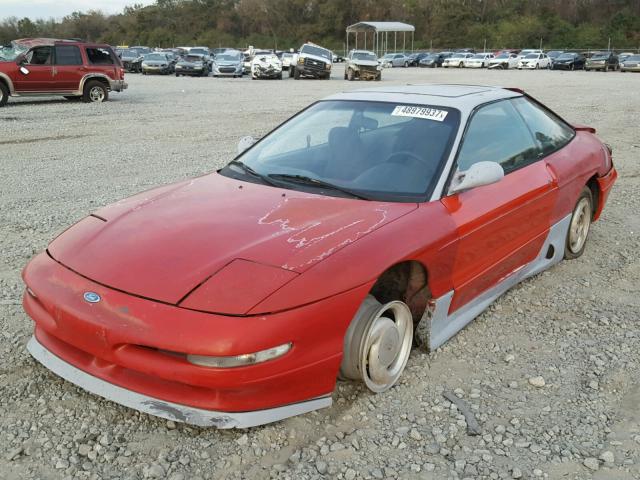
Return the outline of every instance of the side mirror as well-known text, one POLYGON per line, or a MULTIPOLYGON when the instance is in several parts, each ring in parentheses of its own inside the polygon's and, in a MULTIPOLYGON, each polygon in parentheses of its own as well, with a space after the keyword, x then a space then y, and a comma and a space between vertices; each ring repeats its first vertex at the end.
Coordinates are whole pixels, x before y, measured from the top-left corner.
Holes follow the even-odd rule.
POLYGON ((492 184, 501 180, 504 176, 504 171, 501 165, 496 162, 483 161, 473 164, 467 171, 458 171, 454 176, 449 191, 450 195, 481 186, 492 184))
POLYGON ((251 136, 245 136, 239 140, 237 147, 237 153, 240 154, 247 150, 249 148, 254 144, 256 143, 256 139, 255 139, 251 136))

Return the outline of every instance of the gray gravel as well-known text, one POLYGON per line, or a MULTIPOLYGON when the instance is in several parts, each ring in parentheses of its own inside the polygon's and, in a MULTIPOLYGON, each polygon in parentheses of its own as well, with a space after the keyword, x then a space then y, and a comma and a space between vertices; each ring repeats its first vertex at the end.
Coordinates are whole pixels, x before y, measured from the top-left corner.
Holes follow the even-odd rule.
POLYGON ((383 83, 481 83, 523 87, 569 120, 597 127, 599 136, 612 145, 620 176, 602 220, 593 227, 585 255, 579 260, 563 263, 513 289, 447 345, 433 353, 414 350, 400 385, 382 395, 373 395, 357 384, 338 383, 333 408, 246 431, 223 431, 195 428, 147 416, 92 396, 49 373, 30 358, 24 348, 33 326, 19 304, 22 287, 19 270, 62 229, 103 205, 148 188, 208 172, 230 160, 240 136, 261 136, 309 102, 334 92, 364 86, 344 82, 339 66, 332 81, 259 81, 223 79, 127 76, 131 88, 105 105, 88 105, 56 99, 16 100, 0 111, 0 422, 0 478, 55 478, 108 479, 167 478, 171 480, 221 478, 337 479, 384 478, 431 479, 491 478, 640 479, 640 286, 640 168, 636 162, 640 152, 640 75, 615 73, 490 71, 401 69, 385 70, 383 83), (452 390, 474 413, 482 431, 478 436, 468 436, 465 417, 441 394, 452 390))

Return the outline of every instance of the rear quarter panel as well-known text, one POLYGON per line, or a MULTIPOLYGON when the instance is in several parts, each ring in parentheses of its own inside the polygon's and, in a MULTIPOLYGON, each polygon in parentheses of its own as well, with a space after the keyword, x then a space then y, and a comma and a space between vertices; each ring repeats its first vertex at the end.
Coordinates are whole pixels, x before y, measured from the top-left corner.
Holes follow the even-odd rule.
POLYGON ((591 132, 578 130, 573 140, 565 147, 547 157, 546 161, 553 175, 557 177, 559 192, 558 201, 552 213, 552 224, 558 221, 570 213, 573 209, 581 190, 594 175, 601 176, 606 174, 610 168, 610 164, 607 160, 607 152, 602 142, 591 132))

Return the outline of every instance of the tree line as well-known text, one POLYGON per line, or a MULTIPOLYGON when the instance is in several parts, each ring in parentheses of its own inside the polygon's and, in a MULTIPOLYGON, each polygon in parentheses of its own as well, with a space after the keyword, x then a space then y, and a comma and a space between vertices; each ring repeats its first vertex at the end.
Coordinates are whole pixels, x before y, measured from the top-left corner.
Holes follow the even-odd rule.
POLYGON ((309 40, 341 52, 344 45, 346 26, 361 21, 400 21, 415 25, 415 48, 446 48, 463 47, 516 48, 537 47, 542 43, 543 48, 606 48, 610 41, 612 48, 640 49, 640 0, 341 0, 158 0, 150 6, 132 5, 119 14, 107 15, 99 11, 76 12, 61 19, 4 18, 0 23, 0 43, 5 44, 14 39, 31 37, 78 38, 118 45, 138 45, 170 47, 188 45, 243 47, 250 45, 265 48, 289 49, 309 40))

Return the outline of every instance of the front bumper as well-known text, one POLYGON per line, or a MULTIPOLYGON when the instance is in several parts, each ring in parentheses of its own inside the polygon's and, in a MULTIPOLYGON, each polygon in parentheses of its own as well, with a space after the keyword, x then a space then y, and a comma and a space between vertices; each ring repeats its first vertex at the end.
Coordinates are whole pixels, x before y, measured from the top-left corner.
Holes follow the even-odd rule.
MULTIPOLYGON (((342 343, 347 327, 371 285, 366 285, 319 302, 279 313, 249 317, 231 317, 190 310, 137 297, 97 284, 64 267, 43 252, 32 260, 22 274, 28 288, 23 297, 23 308, 35 322, 35 339, 49 354, 42 363, 60 375, 88 390, 119 403, 150 413, 179 421, 194 422, 194 418, 210 420, 222 416, 235 418, 237 414, 260 411, 271 411, 250 422, 265 423, 330 404, 328 396, 333 391, 342 356, 342 343), (259 351, 292 341, 292 349, 280 358, 250 366, 230 368, 211 368, 195 365, 170 351, 203 355, 236 355, 259 351), (103 299, 98 303, 88 303, 83 298, 83 292, 96 292, 103 299), (122 389, 133 396, 123 398, 122 389)), ((238 420, 236 425, 247 425, 248 420, 238 420)))
POLYGON ((252 72, 252 76, 256 78, 263 79, 274 79, 280 77, 282 74, 282 70, 277 70, 279 71, 273 70, 268 71, 264 70, 253 70, 252 72))
POLYGON ((143 65, 142 69, 143 73, 150 74, 167 74, 171 72, 171 71, 170 67, 144 67, 143 65))
POLYGON ((300 75, 305 77, 318 78, 326 78, 330 76, 332 70, 322 69, 323 70, 309 68, 304 66, 298 65, 296 68, 300 75))
POLYGON ((75 367, 49 351, 38 341, 36 337, 32 336, 27 345, 27 349, 36 360, 62 378, 92 393, 119 404, 156 416, 170 420, 187 423, 204 427, 215 427, 223 429, 236 428, 247 428, 277 421, 293 416, 331 406, 333 400, 329 395, 290 405, 257 411, 231 413, 200 409, 162 400, 132 391, 107 382, 89 374, 75 367))
POLYGON ((194 67, 186 68, 182 67, 180 68, 176 67, 175 72, 181 75, 202 75, 206 71, 205 67, 194 67))
POLYGON ((633 67, 629 67, 621 66, 620 69, 622 71, 627 72, 625 71, 634 72, 640 72, 640 64, 638 65, 633 67))

